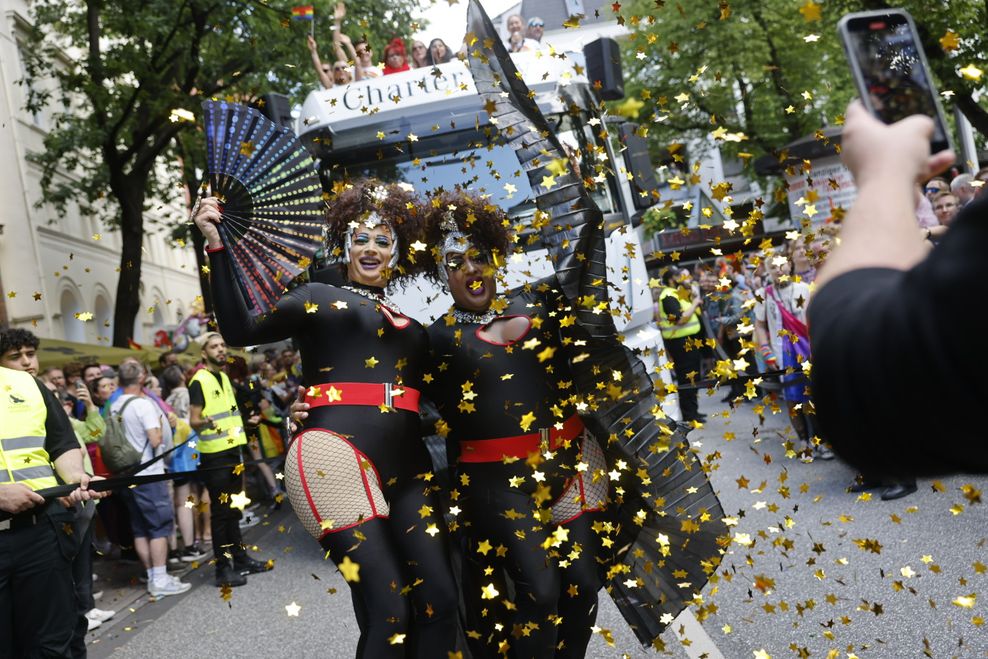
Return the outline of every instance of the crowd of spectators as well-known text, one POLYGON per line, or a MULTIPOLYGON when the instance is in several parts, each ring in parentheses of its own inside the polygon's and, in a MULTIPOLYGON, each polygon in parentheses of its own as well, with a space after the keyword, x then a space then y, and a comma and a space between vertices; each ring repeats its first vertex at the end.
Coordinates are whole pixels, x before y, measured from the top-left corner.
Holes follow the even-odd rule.
POLYGON ((988 181, 988 167, 983 167, 975 175, 960 173, 949 180, 942 176, 936 176, 926 182, 917 206, 917 215, 924 238, 932 244, 936 244, 944 234, 959 212, 973 200, 985 193, 985 185, 988 181))
POLYGON ((769 395, 782 400, 799 444, 793 443, 792 454, 808 461, 833 458, 833 454, 815 431, 810 392, 802 364, 810 360, 805 314, 817 265, 825 258, 834 234, 831 228, 823 225, 808 241, 802 238, 787 241, 783 246, 762 252, 698 262, 690 268, 675 266, 662 271, 661 286, 652 289, 657 323, 684 327, 694 313, 700 330, 686 337, 664 338, 666 356, 672 360, 684 422, 704 422, 707 417, 698 411, 696 399, 697 382, 722 380, 725 393, 723 401, 734 406, 769 395), (757 384, 743 376, 757 373, 774 373, 757 384), (685 369, 676 360, 689 364, 685 369))
MULTIPOLYGON (((70 362, 40 370, 38 354, 43 341, 24 328, 0 331, 0 365, 37 376, 60 402, 76 434, 88 473, 113 477, 102 458, 100 445, 115 417, 133 448, 141 453, 142 462, 167 452, 164 458, 141 470, 137 475, 194 471, 200 460, 195 448, 198 437, 189 424, 190 410, 197 394, 187 384, 203 363, 193 349, 187 357, 166 351, 153 367, 128 357, 116 364, 70 362)), ((212 550, 209 517, 210 499, 200 479, 194 475, 125 489, 99 502, 89 502, 76 513, 80 528, 80 550, 74 566, 78 605, 93 630, 115 614, 95 606, 102 593, 93 591, 93 560, 140 560, 150 596, 159 597, 185 592, 191 586, 168 574, 168 569, 208 560, 212 550)), ((301 379, 299 355, 290 346, 278 351, 271 348, 248 362, 242 357, 231 357, 226 364, 243 420, 257 419, 257 425, 246 424, 250 464, 244 473, 244 489, 253 501, 240 523, 243 528, 257 523, 257 507, 280 507, 285 494, 275 474, 287 442, 281 423, 301 379)))
MULTIPOLYGON (((375 63, 375 58, 372 46, 364 36, 354 40, 342 31, 342 22, 346 15, 346 6, 341 2, 335 6, 332 25, 333 63, 323 62, 319 54, 319 46, 314 35, 307 36, 307 44, 313 65, 322 86, 327 89, 357 81, 446 63, 466 52, 466 44, 462 45, 459 51, 455 51, 441 38, 433 38, 427 46, 422 40, 414 39, 408 47, 402 37, 393 37, 384 48, 379 64, 375 63)), ((507 17, 505 43, 507 51, 515 53, 538 50, 542 45, 544 22, 540 17, 531 17, 526 21, 519 13, 507 17)))

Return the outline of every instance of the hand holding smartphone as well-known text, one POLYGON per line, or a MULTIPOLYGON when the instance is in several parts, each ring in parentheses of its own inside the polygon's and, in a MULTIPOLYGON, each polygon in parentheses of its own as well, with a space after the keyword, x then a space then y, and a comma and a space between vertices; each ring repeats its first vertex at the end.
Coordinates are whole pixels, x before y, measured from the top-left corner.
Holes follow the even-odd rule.
POLYGON ((887 125, 916 114, 929 116, 935 124, 931 145, 931 154, 952 148, 943 112, 915 26, 910 15, 902 9, 848 14, 838 23, 838 31, 850 64, 860 99, 868 111, 887 125))

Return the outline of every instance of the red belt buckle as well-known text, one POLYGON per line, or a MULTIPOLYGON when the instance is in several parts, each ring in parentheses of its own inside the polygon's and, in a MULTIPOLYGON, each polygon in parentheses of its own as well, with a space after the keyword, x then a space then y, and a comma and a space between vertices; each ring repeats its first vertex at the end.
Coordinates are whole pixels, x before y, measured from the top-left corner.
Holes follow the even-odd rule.
POLYGON ((420 392, 414 388, 385 383, 331 382, 311 386, 305 395, 305 402, 309 404, 310 408, 339 405, 379 407, 383 405, 389 408, 400 409, 417 413, 419 409, 420 392))

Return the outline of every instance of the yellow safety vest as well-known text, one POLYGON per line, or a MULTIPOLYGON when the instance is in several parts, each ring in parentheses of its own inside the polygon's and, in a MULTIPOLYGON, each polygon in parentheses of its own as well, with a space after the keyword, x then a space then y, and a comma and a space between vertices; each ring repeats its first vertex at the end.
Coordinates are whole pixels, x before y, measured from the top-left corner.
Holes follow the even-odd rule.
POLYGON ((688 306, 689 302, 682 299, 675 289, 666 287, 661 291, 657 305, 657 321, 663 339, 675 339, 694 335, 702 329, 698 309, 686 322, 679 324, 670 321, 663 309, 663 300, 670 297, 677 299, 683 305, 688 306))
POLYGON ((205 401, 202 415, 214 420, 214 428, 203 428, 199 433, 198 450, 202 453, 215 453, 246 444, 247 440, 232 385, 226 373, 220 373, 222 386, 213 373, 204 368, 199 370, 192 378, 192 382, 200 382, 205 401))
POLYGON ((0 367, 0 433, 0 484, 11 483, 20 483, 36 491, 58 485, 49 455, 45 449, 47 409, 43 397, 33 376, 28 373, 0 367))

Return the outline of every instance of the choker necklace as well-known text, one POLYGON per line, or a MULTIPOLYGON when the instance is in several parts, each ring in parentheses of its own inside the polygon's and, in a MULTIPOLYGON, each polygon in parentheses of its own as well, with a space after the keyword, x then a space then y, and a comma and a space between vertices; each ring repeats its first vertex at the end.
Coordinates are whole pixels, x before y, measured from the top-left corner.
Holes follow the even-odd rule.
POLYGON ((339 287, 354 293, 383 305, 396 312, 401 313, 399 308, 388 296, 384 294, 382 289, 370 288, 365 288, 346 284, 339 287))
POLYGON ((485 325, 497 318, 500 314, 492 309, 489 309, 482 313, 465 311, 453 306, 452 314, 455 320, 461 323, 471 323, 485 325))

